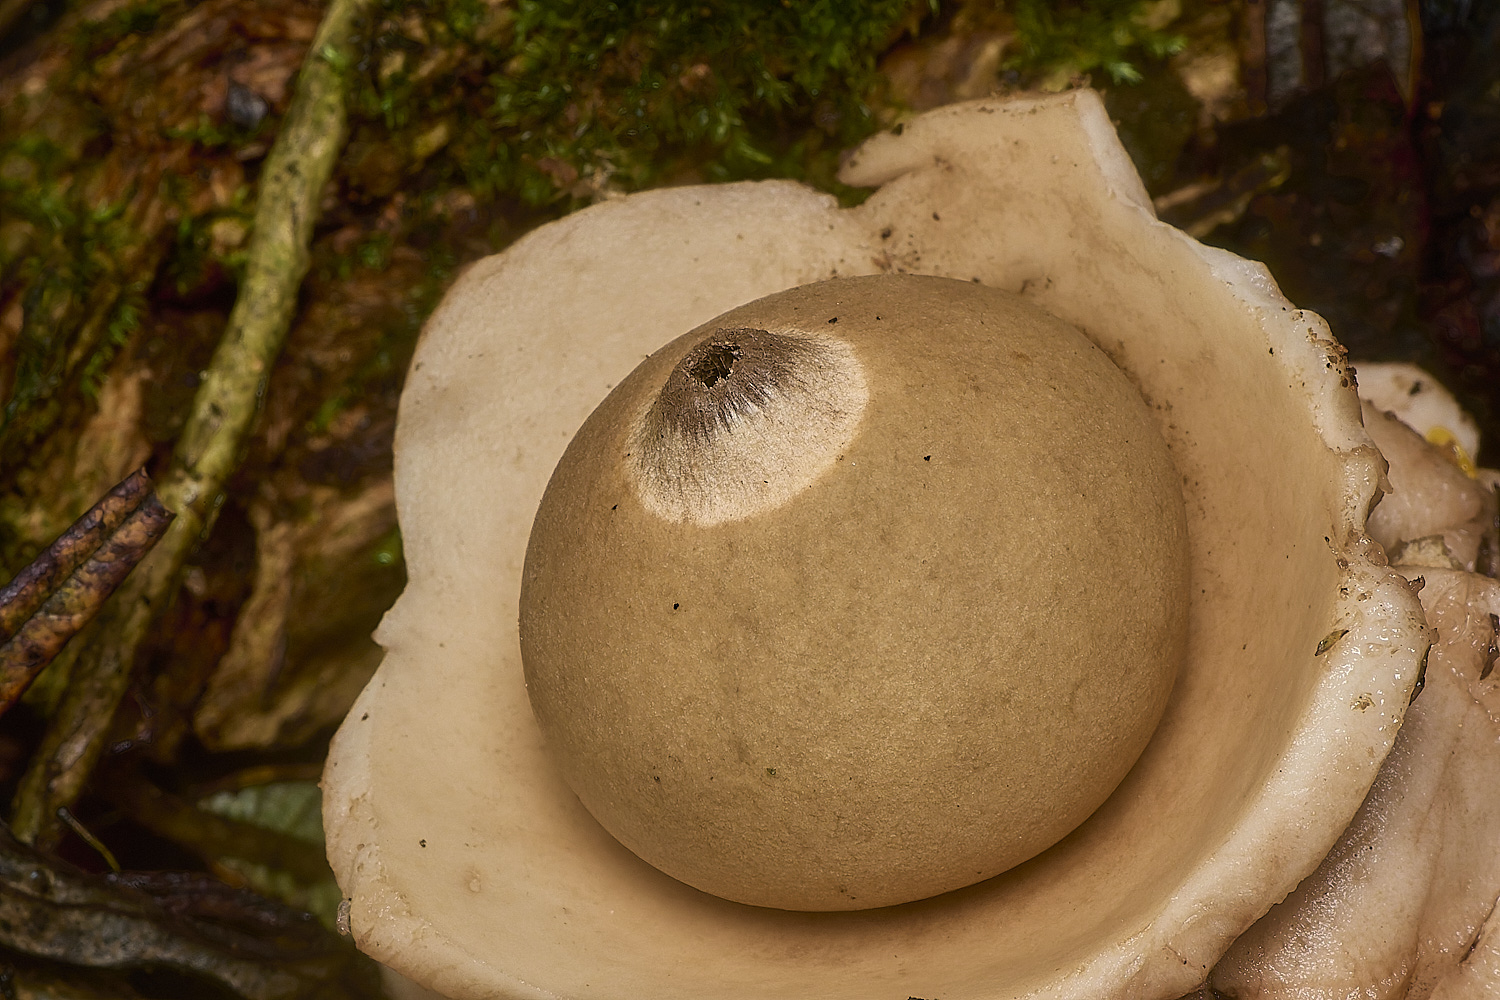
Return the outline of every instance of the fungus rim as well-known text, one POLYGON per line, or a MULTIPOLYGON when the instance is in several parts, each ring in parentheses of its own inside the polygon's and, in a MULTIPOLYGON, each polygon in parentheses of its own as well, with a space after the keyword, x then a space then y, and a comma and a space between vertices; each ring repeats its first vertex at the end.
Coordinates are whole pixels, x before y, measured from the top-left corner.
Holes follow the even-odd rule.
MULTIPOLYGON (((469 425, 495 394, 486 387, 453 388, 473 375, 474 350, 506 354, 514 404, 531 406, 532 439, 563 386, 535 386, 537 344, 470 345, 438 332, 516 322, 519 307, 500 290, 543 286, 558 272, 598 278, 590 253, 633 232, 632 256, 665 253, 668 232, 699 270, 673 301, 690 327, 753 294, 838 273, 905 268, 1018 288, 1098 340, 1102 331, 1070 313, 1086 307, 1139 326, 1133 289, 1110 286, 1103 264, 1151 262, 1152 288, 1174 278, 1160 321, 1178 324, 1194 309, 1201 321, 1245 328, 1231 361, 1267 400, 1295 401, 1310 444, 1305 454, 1236 455, 1234 460, 1296 461, 1314 471, 1295 545, 1323 588, 1287 637, 1307 644, 1345 628, 1329 649, 1285 651, 1308 671, 1294 691, 1270 685, 1287 738, 1264 745, 1255 767, 1268 781, 1234 791, 1230 806, 1183 813, 1188 804, 1132 771, 1128 794, 1184 823, 1199 821, 1215 838, 1172 862, 1173 879, 1149 896, 1080 901, 1082 870, 1064 862, 1126 813, 1119 793, 1075 835, 1012 874, 932 900, 850 915, 753 914, 682 887, 620 895, 632 857, 575 829, 564 855, 591 860, 560 911, 565 864, 531 865, 524 893, 548 916, 528 929, 563 982, 542 983, 513 960, 506 970, 431 907, 485 888, 476 846, 548 845, 511 815, 499 835, 468 817, 454 794, 485 796, 482 777, 417 766, 427 780, 394 795, 372 783, 372 756, 426 754, 402 727, 403 699, 423 690, 447 712, 462 712, 477 692, 451 688, 453 658, 493 659, 498 645, 435 629, 418 614, 451 615, 458 596, 496 576, 495 566, 437 567, 429 559, 435 543, 470 552, 494 532, 482 525, 412 524, 408 545, 412 583, 381 629, 388 658, 337 736, 325 778, 329 857, 351 903, 352 925, 360 946, 445 993, 544 996, 598 986, 602 974, 621 995, 638 992, 647 974, 655 996, 697 996, 708 968, 720 996, 806 995, 813 971, 827 996, 885 988, 975 996, 1026 991, 1038 996, 1169 997, 1190 990, 1233 938, 1314 868, 1358 806, 1395 734, 1427 635, 1419 607, 1361 531, 1381 475, 1379 456, 1364 436, 1341 352, 1317 317, 1290 308, 1262 268, 1197 244, 1156 221, 1095 94, 1074 92, 1031 102, 976 102, 937 110, 865 145, 845 167, 845 182, 883 187, 859 209, 841 211, 786 182, 652 192, 593 208, 532 234, 501 258, 472 268, 431 320, 403 400, 398 445, 398 499, 405 519, 430 502, 434 455, 416 454, 409 445, 440 428, 469 425), (651 938, 689 951, 638 956, 646 971, 581 966, 576 956, 603 946, 569 937, 589 923, 629 936, 651 927, 651 938), (1017 922, 1036 912, 1058 914, 1005 932, 1043 957, 1029 973, 975 954, 999 937, 993 900, 1001 897, 1017 922), (446 808, 451 864, 404 842, 446 808), (1062 274, 1059 240, 1076 231, 1114 250, 1062 274), (902 968, 950 959, 966 964, 944 985, 902 968), (985 253, 937 230, 948 225, 973 238, 977 218, 990 228, 985 253), (1107 940, 1079 943, 1077 927, 1084 920, 1108 923, 1107 940), (1033 189, 1051 184, 1057 199, 1019 190, 1013 164, 1024 164, 1033 189), (1372 710, 1350 715, 1352 694, 1373 692, 1372 710), (730 925, 749 928, 736 950, 723 948, 730 925), (738 237, 753 256, 712 255, 738 237), (678 931, 661 933, 665 913, 678 913, 678 931), (379 728, 396 729, 390 745, 371 741, 379 728), (416 668, 412 648, 424 643, 432 651, 416 668), (1195 287, 1181 289, 1183 270, 1199 273, 1195 287), (428 913, 415 912, 413 899, 426 894, 428 913), (1035 238, 1024 244, 1006 239, 1016 230, 1035 238), (726 268, 728 256, 756 267, 726 268), (1079 267, 1097 282, 1079 286, 1079 267), (1089 187, 1065 186, 1085 174, 1089 187)), ((1123 340, 1100 342, 1122 368, 1140 378, 1174 442, 1207 454, 1192 435, 1234 430, 1226 422, 1188 428, 1173 423, 1215 390, 1199 384, 1168 398, 1152 398, 1159 372, 1123 340)), ((1219 494, 1193 493, 1192 478, 1209 473, 1173 450, 1189 486, 1190 525, 1250 531, 1211 516, 1219 494)), ((561 291, 539 293, 531 307, 571 308, 591 332, 619 314, 561 291)), ((1146 755, 1176 762, 1177 738, 1203 719, 1173 707, 1146 755)), ((1219 609, 1234 578, 1205 563, 1197 609, 1219 609)), ((497 759, 527 764, 524 782, 544 782, 529 736, 518 732, 497 759)), ((457 445, 462 462, 513 461, 503 441, 457 445)), ((1218 560, 1243 541, 1243 561, 1282 554, 1236 536, 1212 538, 1218 560)), ((526 821, 576 823, 566 804, 543 797, 526 821)), ((1204 679, 1189 674, 1172 701, 1196 706, 1204 679)), ((463 720, 445 715, 445 731, 423 735, 438 743, 459 738, 463 720)), ((496 497, 450 496, 473 517, 496 497)), ((1281 640, 1232 628, 1247 650, 1281 640)), ((1252 491, 1279 502, 1284 491, 1251 481, 1252 491)), ((1186 349, 1159 364, 1188 366, 1186 349)), ((604 381, 608 370, 596 366, 584 381, 604 381)))

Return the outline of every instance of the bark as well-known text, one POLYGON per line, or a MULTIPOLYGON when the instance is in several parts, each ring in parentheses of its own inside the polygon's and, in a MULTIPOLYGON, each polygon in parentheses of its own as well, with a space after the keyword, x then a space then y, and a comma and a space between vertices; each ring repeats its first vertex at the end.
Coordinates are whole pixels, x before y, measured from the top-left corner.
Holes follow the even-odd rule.
POLYGON ((375 995, 368 972, 351 949, 297 915, 200 877, 139 874, 99 878, 81 874, 18 843, 0 826, 0 947, 34 957, 95 969, 168 968, 191 979, 208 980, 246 1000, 296 1000, 319 997, 329 1000, 375 995))

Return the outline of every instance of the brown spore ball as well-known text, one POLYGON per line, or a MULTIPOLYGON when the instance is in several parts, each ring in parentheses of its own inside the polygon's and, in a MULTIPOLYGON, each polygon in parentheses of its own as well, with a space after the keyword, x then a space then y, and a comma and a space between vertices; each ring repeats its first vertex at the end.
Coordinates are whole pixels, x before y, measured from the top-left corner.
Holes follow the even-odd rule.
POLYGON ((1111 794, 1145 747, 1161 716, 1186 644, 1187 538, 1177 472, 1139 394, 1105 354, 1078 331, 1005 291, 943 278, 885 275, 804 285, 739 307, 658 350, 612 391, 575 436, 548 485, 529 540, 520 607, 520 639, 530 700, 552 755, 586 808, 626 847, 667 874, 709 893, 752 905, 805 910, 861 909, 917 900, 989 878, 1029 859, 1077 828, 1111 794))

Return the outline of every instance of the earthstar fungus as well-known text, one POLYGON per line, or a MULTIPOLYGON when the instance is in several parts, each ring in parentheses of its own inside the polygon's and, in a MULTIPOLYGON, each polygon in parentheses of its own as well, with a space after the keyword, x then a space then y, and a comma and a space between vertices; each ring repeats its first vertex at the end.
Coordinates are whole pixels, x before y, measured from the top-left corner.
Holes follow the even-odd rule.
POLYGON ((1358 808, 1396 734, 1429 639, 1420 606, 1363 530, 1384 469, 1364 430, 1343 353, 1317 317, 1289 306, 1262 267, 1203 246, 1158 222, 1095 94, 1079 91, 1040 100, 968 103, 934 111, 866 144, 846 165, 844 181, 879 189, 853 210, 785 181, 653 191, 602 204, 545 227, 465 273, 431 319, 406 383, 397 435, 397 492, 411 583, 379 631, 388 656, 337 736, 325 777, 325 828, 357 943, 405 976, 445 996, 738 998, 871 996, 1169 998, 1194 989, 1233 940, 1315 868, 1358 808), (1134 382, 1169 450, 1185 501, 1190 569, 1186 654, 1161 720, 1136 764, 1104 804, 1057 844, 999 876, 943 895, 879 909, 815 913, 744 906, 692 889, 647 865, 607 834, 577 800, 548 753, 526 695, 515 617, 531 520, 555 465, 587 416, 645 355, 717 316, 773 293, 830 278, 890 272, 936 275, 1009 291, 1083 332, 1134 382))

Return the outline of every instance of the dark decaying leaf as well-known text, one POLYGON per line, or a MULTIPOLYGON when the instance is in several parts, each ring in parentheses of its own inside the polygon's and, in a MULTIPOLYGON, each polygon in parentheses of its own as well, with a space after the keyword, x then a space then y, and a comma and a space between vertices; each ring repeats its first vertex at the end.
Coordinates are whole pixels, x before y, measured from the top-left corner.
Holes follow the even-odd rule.
POLYGON ((164 969, 205 981, 246 1000, 298 1000, 315 997, 330 1000, 377 995, 372 968, 351 948, 309 918, 201 875, 153 873, 98 877, 82 874, 15 841, 8 832, 0 829, 0 947, 31 956, 88 968, 119 969, 164 969))

